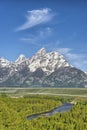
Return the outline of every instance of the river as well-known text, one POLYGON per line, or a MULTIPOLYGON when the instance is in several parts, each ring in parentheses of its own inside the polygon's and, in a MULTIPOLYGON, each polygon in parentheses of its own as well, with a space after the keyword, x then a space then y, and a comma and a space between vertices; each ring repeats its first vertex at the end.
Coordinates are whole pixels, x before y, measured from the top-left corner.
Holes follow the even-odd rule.
POLYGON ((36 118, 40 116, 51 116, 59 112, 65 112, 69 110, 71 110, 71 109, 73 105, 73 104, 68 103, 64 103, 63 105, 62 103, 62 106, 57 107, 51 110, 52 111, 45 112, 38 114, 34 114, 27 117, 28 120, 31 120, 36 118))

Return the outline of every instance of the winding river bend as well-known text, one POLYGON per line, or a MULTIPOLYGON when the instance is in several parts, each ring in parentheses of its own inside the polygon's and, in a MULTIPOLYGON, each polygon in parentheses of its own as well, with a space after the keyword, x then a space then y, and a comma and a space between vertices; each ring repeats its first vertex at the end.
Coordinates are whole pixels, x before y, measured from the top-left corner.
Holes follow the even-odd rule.
POLYGON ((51 116, 59 112, 65 112, 71 109, 73 105, 73 104, 68 103, 64 103, 63 105, 62 103, 62 106, 54 108, 53 110, 46 112, 38 114, 34 114, 27 117, 28 120, 31 120, 36 118, 40 116, 51 116))

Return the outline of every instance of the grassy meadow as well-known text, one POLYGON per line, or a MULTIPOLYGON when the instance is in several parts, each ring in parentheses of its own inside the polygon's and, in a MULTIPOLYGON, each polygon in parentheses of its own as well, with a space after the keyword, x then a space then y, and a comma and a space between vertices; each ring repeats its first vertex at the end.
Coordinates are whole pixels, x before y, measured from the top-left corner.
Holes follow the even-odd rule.
POLYGON ((38 94, 47 95, 51 95, 66 96, 76 96, 87 97, 87 88, 0 88, 0 94, 4 93, 12 96, 22 96, 30 94, 38 94))

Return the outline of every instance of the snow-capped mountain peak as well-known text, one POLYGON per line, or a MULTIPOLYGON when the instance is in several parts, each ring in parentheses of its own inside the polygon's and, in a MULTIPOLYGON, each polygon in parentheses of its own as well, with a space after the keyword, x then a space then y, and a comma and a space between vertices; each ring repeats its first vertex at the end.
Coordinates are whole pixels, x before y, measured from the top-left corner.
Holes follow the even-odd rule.
POLYGON ((37 52, 34 56, 29 59, 27 58, 22 54, 21 54, 15 62, 10 62, 7 60, 3 58, 0 58, 0 86, 28 86, 32 87, 30 86, 53 87, 87 87, 87 72, 84 73, 84 72, 76 68, 71 66, 64 57, 64 56, 59 53, 54 51, 55 52, 46 52, 45 48, 43 48, 37 52))
POLYGON ((10 61, 7 60, 2 57, 0 59, 0 67, 5 67, 9 66, 10 62, 10 61))
POLYGON ((46 52, 45 48, 41 48, 35 55, 40 56, 42 56, 46 54, 46 52))
POLYGON ((16 64, 20 64, 26 60, 28 59, 24 56, 26 55, 21 54, 21 56, 20 54, 18 58, 15 62, 16 64))
POLYGON ((46 53, 46 50, 43 48, 37 52, 30 60, 29 68, 31 72, 34 72, 37 68, 41 68, 42 70, 48 74, 52 73, 53 72, 60 67, 69 66, 71 65, 66 61, 64 57, 57 52, 54 52, 46 53))

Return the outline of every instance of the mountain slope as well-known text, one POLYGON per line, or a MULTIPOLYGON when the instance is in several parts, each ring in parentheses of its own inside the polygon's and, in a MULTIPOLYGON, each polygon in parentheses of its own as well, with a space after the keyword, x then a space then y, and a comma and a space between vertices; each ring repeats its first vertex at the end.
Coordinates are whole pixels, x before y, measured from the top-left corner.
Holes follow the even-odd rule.
POLYGON ((65 68, 60 68, 56 71, 54 72, 45 79, 43 83, 44 83, 45 86, 48 86, 46 85, 53 87, 53 86, 58 87, 84 87, 87 83, 87 75, 82 71, 76 68, 72 67, 63 67, 65 68))
POLYGON ((30 60, 30 64, 29 65, 30 71, 33 72, 38 68, 42 68, 42 69, 45 73, 50 74, 60 67, 70 66, 70 65, 63 56, 58 53, 59 52, 54 52, 46 53, 46 50, 43 48, 37 52, 30 60))
POLYGON ((26 87, 83 87, 87 86, 87 74, 84 72, 76 68, 71 66, 64 57, 65 56, 61 55, 57 52, 51 52, 47 53, 45 49, 43 48, 37 52, 34 56, 29 59, 24 56, 25 55, 20 55, 17 60, 13 63, 6 60, 5 59, 1 60, 0 61, 0 86, 4 86, 26 87))

